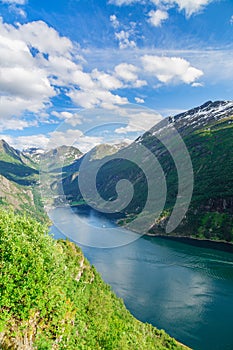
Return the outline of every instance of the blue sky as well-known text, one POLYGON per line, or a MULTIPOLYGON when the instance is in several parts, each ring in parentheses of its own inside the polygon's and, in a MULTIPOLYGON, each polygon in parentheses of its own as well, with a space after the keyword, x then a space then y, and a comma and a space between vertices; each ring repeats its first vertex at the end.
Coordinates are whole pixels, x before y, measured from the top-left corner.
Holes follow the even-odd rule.
POLYGON ((109 142, 105 136, 93 135, 89 130, 97 125, 108 124, 111 131, 111 142, 113 138, 112 132, 114 123, 122 123, 122 127, 114 129, 115 134, 119 139, 128 141, 154 125, 160 117, 174 114, 203 103, 208 100, 232 100, 233 62, 233 0, 62 0, 58 1, 30 0, 0 0, 0 89, 1 93, 0 114, 0 135, 17 148, 32 146, 45 147, 49 140, 55 139, 57 144, 73 142, 78 136, 84 151, 101 142, 109 142))

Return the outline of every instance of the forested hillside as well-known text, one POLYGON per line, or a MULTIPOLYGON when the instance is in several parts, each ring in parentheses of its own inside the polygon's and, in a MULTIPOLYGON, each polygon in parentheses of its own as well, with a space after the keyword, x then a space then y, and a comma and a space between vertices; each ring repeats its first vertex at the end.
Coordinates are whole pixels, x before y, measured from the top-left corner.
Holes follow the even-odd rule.
POLYGON ((124 350, 186 349, 167 335, 164 331, 160 331, 150 325, 139 322, 127 311, 122 301, 116 297, 109 287, 104 283, 94 267, 89 264, 78 247, 67 241, 56 241, 46 233, 47 229, 32 218, 16 215, 12 212, 7 212, 0 210, 0 217, 0 313, 0 349, 28 350, 37 349, 43 350, 50 349, 88 350, 109 349, 124 350))
MULTIPOLYGON (((144 134, 134 143, 128 147, 127 154, 136 153, 140 145, 147 147, 159 162, 165 175, 167 187, 167 197, 163 212, 157 220, 155 214, 147 219, 155 224, 151 226, 150 233, 166 234, 166 226, 177 199, 179 183, 177 169, 171 154, 159 139, 160 133, 166 135, 166 130, 173 128, 177 130, 185 144, 191 159, 194 177, 194 186, 192 198, 188 212, 179 226, 171 234, 216 240, 233 241, 233 150, 233 103, 228 101, 218 101, 214 102, 208 101, 203 105, 173 117, 169 117, 144 134)), ((146 203, 148 192, 146 177, 142 170, 135 164, 124 159, 126 151, 120 150, 113 161, 110 157, 105 158, 104 165, 98 173, 97 182, 98 191, 105 200, 113 201, 117 199, 116 185, 120 179, 128 179, 134 186, 134 198, 122 212, 122 220, 118 222, 123 225, 138 216, 146 203)), ((78 173, 63 180, 63 188, 66 195, 69 200, 78 202, 82 200, 82 195, 79 190, 78 181, 78 173)), ((160 191, 160 185, 156 184, 157 176, 151 164, 150 174, 154 174, 154 184, 160 191)), ((174 142, 173 149, 177 147, 174 142)), ((90 174, 92 168, 90 163, 90 174)), ((182 157, 182 150, 179 156, 182 157)))

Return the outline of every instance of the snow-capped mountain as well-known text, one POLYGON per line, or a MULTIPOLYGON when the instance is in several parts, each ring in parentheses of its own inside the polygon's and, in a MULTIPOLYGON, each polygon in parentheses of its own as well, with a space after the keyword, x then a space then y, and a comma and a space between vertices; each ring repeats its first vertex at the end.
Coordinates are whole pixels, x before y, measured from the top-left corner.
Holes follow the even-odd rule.
POLYGON ((45 150, 41 148, 32 147, 30 148, 24 149, 22 153, 27 157, 31 158, 35 163, 39 163, 42 155, 45 153, 45 150))
POLYGON ((209 125, 214 122, 222 120, 223 118, 227 118, 233 114, 233 101, 217 101, 213 102, 209 101, 200 106, 183 113, 177 115, 173 117, 168 118, 170 123, 175 123, 175 125, 179 130, 182 125, 182 128, 189 127, 191 126, 193 129, 197 129, 209 125))
POLYGON ((208 101, 202 105, 187 111, 174 116, 170 116, 165 118, 136 140, 136 143, 144 143, 145 139, 147 139, 147 143, 150 138, 154 136, 164 135, 168 132, 169 128, 173 127, 179 132, 182 137, 190 134, 200 129, 208 129, 214 124, 225 121, 228 125, 229 124, 233 123, 233 117, 232 119, 229 117, 233 116, 233 101, 208 101))
POLYGON ((45 150, 41 148, 31 147, 32 148, 27 148, 23 150, 23 153, 29 155, 43 154, 45 151, 45 150))

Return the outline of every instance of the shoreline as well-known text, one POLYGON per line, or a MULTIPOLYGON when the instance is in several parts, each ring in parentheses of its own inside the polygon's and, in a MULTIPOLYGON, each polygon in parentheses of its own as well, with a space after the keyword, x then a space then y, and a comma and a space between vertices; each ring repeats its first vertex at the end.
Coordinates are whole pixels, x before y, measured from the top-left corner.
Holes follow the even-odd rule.
POLYGON ((145 236, 146 237, 163 238, 161 239, 171 240, 187 244, 198 247, 212 249, 226 252, 233 253, 233 244, 232 242, 220 241, 208 239, 197 238, 188 236, 174 235, 167 235, 159 233, 157 234, 146 233, 145 236))
MULTIPOLYGON (((187 236, 177 235, 169 235, 161 233, 149 233, 141 234, 136 231, 135 229, 133 232, 137 233, 143 237, 143 236, 148 237, 160 238, 179 242, 203 248, 212 249, 226 252, 231 253, 233 253, 233 242, 229 242, 221 240, 214 240, 187 236)), ((86 203, 79 203, 81 204, 76 204, 69 207, 72 209, 78 208, 83 209, 91 209, 95 211, 94 209, 89 207, 86 203)), ((116 221, 114 219, 114 223, 119 227, 125 228, 123 227, 125 226, 118 225, 116 221)), ((55 206, 54 209, 56 208, 55 206)))

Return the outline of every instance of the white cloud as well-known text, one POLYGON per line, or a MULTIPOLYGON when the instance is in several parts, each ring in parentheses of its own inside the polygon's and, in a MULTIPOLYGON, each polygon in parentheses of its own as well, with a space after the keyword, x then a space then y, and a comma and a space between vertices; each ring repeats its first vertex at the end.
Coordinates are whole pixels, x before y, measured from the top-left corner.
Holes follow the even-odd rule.
POLYGON ((89 108, 100 107, 108 109, 110 109, 114 108, 114 105, 121 105, 126 104, 128 103, 128 99, 124 97, 120 97, 119 95, 115 95, 110 92, 110 91, 102 89, 96 88, 97 89, 89 90, 72 90, 68 95, 74 102, 84 108, 89 108))
POLYGON ((115 90, 121 88, 123 85, 121 81, 115 77, 109 74, 102 72, 98 71, 98 69, 94 69, 91 74, 93 79, 95 79, 97 83, 101 88, 109 90, 115 90))
POLYGON ((136 47, 136 43, 135 41, 130 39, 131 31, 129 31, 121 30, 120 32, 116 33, 115 34, 116 39, 119 41, 119 48, 122 49, 130 48, 134 48, 136 47))
POLYGON ((17 96, 0 96, 0 119, 2 119, 6 120, 11 117, 14 116, 20 117, 23 112, 26 111, 32 112, 34 113, 38 113, 45 108, 45 102, 42 100, 34 98, 33 100, 29 100, 21 98, 17 96))
POLYGON ((129 123, 126 127, 122 127, 115 130, 116 133, 119 134, 125 134, 132 133, 140 131, 138 130, 139 128, 141 132, 142 131, 144 131, 144 129, 142 129, 132 123, 129 123))
POLYGON ((230 23, 232 26, 233 22, 233 14, 230 19, 230 23))
POLYGON ((182 58, 178 57, 168 57, 148 55, 144 55, 141 60, 145 71, 151 74, 156 77, 159 81, 163 83, 178 82, 183 82, 189 84, 194 82, 203 75, 202 71, 194 67, 192 67, 190 63, 186 60, 182 58))
POLYGON ((50 134, 49 148, 53 148, 64 145, 77 147, 81 152, 85 153, 87 152, 94 147, 104 142, 102 137, 92 136, 86 136, 83 132, 78 129, 69 129, 65 131, 57 131, 57 130, 51 133, 50 134))
POLYGON ((15 15, 23 18, 26 18, 27 16, 26 12, 20 7, 14 4, 13 4, 9 6, 9 11, 15 14, 17 14, 15 15))
POLYGON ((22 136, 16 137, 12 137, 8 135, 0 135, 0 138, 4 139, 7 142, 12 146, 17 149, 21 150, 26 149, 32 147, 46 149, 49 139, 48 137, 42 134, 37 134, 39 135, 22 136))
POLYGON ((3 135, 5 134, 0 135, 0 139, 4 139, 8 143, 15 148, 21 150, 33 147, 45 149, 49 149, 58 147, 64 145, 70 146, 74 146, 80 149, 84 154, 94 147, 104 142, 102 137, 88 136, 85 135, 79 130, 68 129, 68 130, 62 132, 60 131, 55 131, 49 134, 48 136, 41 134, 26 136, 13 137, 9 135, 3 135))
POLYGON ((0 0, 2 3, 10 4, 14 4, 23 5, 27 3, 27 0, 0 0))
POLYGON ((211 2, 216 1, 214 0, 174 0, 176 1, 170 0, 164 0, 166 1, 161 0, 162 4, 164 1, 165 5, 167 3, 173 4, 174 3, 178 5, 179 9, 180 10, 184 10, 186 14, 188 17, 195 13, 199 12, 200 11, 211 2))
POLYGON ((194 83, 193 82, 192 87, 202 87, 205 85, 203 83, 197 82, 198 83, 194 83))
POLYGON ((112 26, 115 30, 115 37, 118 42, 119 47, 120 49, 135 48, 137 45, 135 40, 134 39, 136 36, 138 39, 138 32, 135 30, 137 26, 137 22, 131 21, 127 24, 128 25, 120 23, 118 19, 115 14, 110 16, 110 19, 112 26))
POLYGON ((116 16, 117 15, 112 15, 110 16, 110 20, 112 24, 112 25, 115 29, 119 27, 120 25, 120 24, 116 16))
POLYGON ((136 88, 140 88, 146 86, 147 85, 147 81, 145 80, 141 80, 139 79, 135 81, 132 85, 132 87, 136 88))
POLYGON ((191 66, 196 68, 205 74, 201 77, 201 82, 205 85, 211 86, 219 84, 231 88, 233 77, 233 62, 232 58, 233 54, 233 50, 227 48, 219 49, 220 48, 212 49, 196 49, 192 50, 186 49, 181 50, 165 49, 147 48, 145 49, 138 49, 133 52, 130 50, 117 51, 112 49, 88 53, 87 60, 91 59, 93 56, 97 59, 92 63, 97 66, 99 62, 104 62, 104 66, 109 70, 113 69, 116 62, 120 63, 122 62, 136 66, 139 70, 138 74, 140 78, 147 81, 147 85, 150 86, 155 85, 154 75, 150 74, 144 70, 141 59, 146 54, 150 56, 175 57, 180 57, 189 62, 191 66))
POLYGON ((160 121, 162 120, 162 117, 158 112, 150 110, 139 110, 135 109, 131 111, 127 109, 127 111, 129 118, 130 118, 127 126, 125 127, 118 128, 114 131, 118 134, 126 134, 132 132, 143 132, 148 130, 160 121))
MULTIPOLYGON (((90 72, 85 72, 82 66, 83 61, 77 50, 77 45, 72 43, 68 38, 59 36, 59 33, 42 21, 32 22, 25 24, 19 24, 16 26, 4 23, 0 20, 0 118, 8 118, 12 116, 16 116, 20 119, 24 112, 32 112, 42 116, 48 106, 51 106, 51 99, 55 96, 61 93, 65 94, 81 107, 90 108, 101 106, 107 108, 113 108, 113 104, 125 104, 129 100, 111 92, 117 89, 124 87, 124 83, 122 79, 116 75, 115 71, 112 73, 108 73, 94 69, 90 72)), ((135 86, 141 86, 146 83, 139 80, 135 82, 135 86)))
POLYGON ((72 146, 72 145, 80 149, 84 154, 94 147, 104 142, 102 137, 88 136, 84 135, 81 130, 75 129, 69 129, 65 131, 55 131, 51 133, 47 136, 43 134, 41 134, 26 136, 13 137, 9 135, 1 134, 0 139, 4 139, 8 143, 15 148, 21 150, 33 147, 45 149, 49 149, 58 147, 63 145, 72 146))
POLYGON ((139 88, 144 86, 148 84, 147 83, 145 80, 140 80, 138 76, 138 72, 141 70, 139 68, 132 64, 125 63, 121 63, 115 67, 115 73, 117 77, 125 81, 128 85, 125 86, 130 86, 135 88, 139 88))
MULTIPOLYGON (((30 47, 34 47, 45 50, 47 44, 45 43, 43 47, 41 43, 35 44, 35 36, 39 37, 39 33, 38 28, 41 28, 41 34, 45 36, 47 40, 52 32, 53 45, 48 50, 54 52, 54 51, 62 53, 64 49, 63 40, 58 34, 54 34, 55 31, 48 27, 45 23, 39 22, 39 27, 37 22, 35 22, 17 27, 4 23, 0 19, 0 89, 1 95, 0 114, 0 118, 7 118, 13 115, 18 117, 25 111, 39 113, 50 104, 50 100, 57 93, 51 84, 50 75, 51 74, 46 65, 30 52, 30 47), (54 44, 57 44, 58 49, 54 50, 54 44), (32 42, 28 39, 32 34, 32 42), (33 37, 31 30, 35 34, 33 37), (57 43, 54 42, 57 38, 57 43), (46 34, 46 27, 48 32, 46 34)), ((38 41, 43 41, 41 37, 38 41)))
POLYGON ((82 153, 86 153, 98 145, 102 144, 104 143, 104 139, 101 137, 94 137, 82 135, 74 144, 74 146, 78 148, 82 153))
MULTIPOLYGON (((128 103, 128 99, 112 92, 120 88, 139 88, 148 84, 143 73, 151 71, 161 82, 167 82, 179 80, 192 84, 203 73, 191 66, 188 61, 177 58, 161 58, 154 56, 144 56, 142 60, 145 72, 140 68, 141 60, 137 58, 137 65, 124 62, 119 64, 111 71, 106 72, 94 69, 90 72, 85 72, 83 68, 75 45, 67 37, 62 37, 52 28, 42 21, 28 23, 24 25, 13 26, 0 21, 0 97, 1 101, 0 110, 0 118, 8 118, 12 116, 20 118, 24 112, 32 112, 41 117, 51 103, 51 99, 62 91, 78 105, 85 108, 99 107, 113 109, 115 105, 123 105, 128 103)), ((68 115, 60 115, 61 118, 68 119, 68 115)), ((70 118, 75 124, 74 118, 70 118)))
POLYGON ((132 105, 123 106, 109 111, 103 109, 87 110, 77 112, 73 111, 52 112, 52 115, 65 120, 65 124, 64 124, 56 130, 52 132, 47 136, 42 134, 29 136, 11 137, 8 135, 0 135, 4 139, 16 148, 21 149, 31 147, 52 148, 66 144, 67 145, 73 145, 80 149, 82 152, 86 152, 93 148, 93 147, 102 143, 108 143, 115 144, 127 140, 127 142, 133 141, 136 135, 151 128, 162 119, 161 115, 155 111, 144 108, 140 106, 132 105), (73 125, 72 123, 75 119, 85 121, 85 125, 73 125), (114 124, 113 121, 124 126, 114 131, 112 128, 114 124), (86 135, 84 130, 93 130, 93 126, 96 131, 96 134, 86 135), (98 129, 99 125, 102 128, 98 129))
POLYGON ((63 55, 66 57, 70 58, 71 54, 71 50, 73 49, 73 44, 69 39, 65 37, 61 37, 57 31, 51 27, 48 26, 45 22, 41 21, 33 21, 35 22, 30 22, 23 25, 19 25, 18 31, 18 35, 22 38, 26 44, 39 50, 40 52, 49 54, 50 55, 63 55))
POLYGON ((141 104, 145 103, 144 99, 137 97, 135 97, 136 104, 137 103, 141 104))
POLYGON ((128 82, 132 81, 136 81, 138 78, 137 72, 139 71, 138 67, 134 66, 136 65, 126 63, 122 63, 118 65, 115 68, 116 75, 122 79, 128 82))
POLYGON ((69 146, 73 145, 76 140, 80 138, 83 134, 79 129, 68 129, 64 131, 60 131, 56 130, 55 131, 50 133, 49 135, 50 137, 49 148, 54 148, 58 146, 65 145, 69 146))
POLYGON ((88 109, 77 112, 80 113, 80 118, 84 120, 84 124, 74 129, 69 127, 69 120, 73 120, 71 118, 60 128, 50 134, 52 146, 50 147, 55 147, 62 144, 74 145, 84 152, 88 151, 96 145, 102 143, 118 143, 126 139, 133 141, 136 135, 149 129, 161 120, 162 118, 160 114, 153 110, 147 109, 141 106, 130 104, 132 105, 123 105, 108 111, 105 109, 88 109), (114 125, 117 130, 113 129, 114 125), (122 128, 118 126, 122 124, 122 128), (86 130, 88 131, 86 136, 86 130), (91 135, 89 132, 91 129, 91 135))
POLYGON ((1 3, 9 5, 8 10, 13 13, 17 16, 24 18, 28 17, 26 13, 21 6, 26 4, 27 2, 27 0, 0 0, 0 4, 1 3))
POLYGON ((80 70, 76 70, 73 75, 74 76, 70 76, 71 81, 75 84, 77 85, 82 89, 92 89, 96 86, 95 85, 90 75, 90 74, 87 73, 80 70))
MULTIPOLYGON (((164 14, 159 13, 155 14, 157 11, 151 10, 153 11, 148 14, 151 18, 152 22, 157 23, 161 23, 161 19, 160 22, 159 22, 159 18, 161 18, 161 16, 166 16, 164 10, 168 10, 172 8, 178 7, 179 11, 185 11, 186 16, 189 17, 194 14, 199 12, 204 9, 205 6, 216 0, 147 0, 143 1, 137 0, 111 0, 108 2, 117 6, 129 5, 137 3, 140 3, 140 5, 145 5, 152 4, 156 6, 158 11, 159 11, 164 12, 164 14)), ((168 18, 166 17, 167 18, 162 18, 163 21, 164 20, 168 18)))
POLYGON ((43 99, 46 99, 55 95, 55 91, 51 86, 49 81, 43 69, 36 69, 35 67, 26 69, 22 67, 0 67, 0 90, 7 94, 11 95, 15 95, 20 97, 24 99, 30 99, 35 96, 39 96, 43 99), (22 81, 24 83, 22 86, 22 81))
POLYGON ((50 55, 47 60, 42 56, 44 55, 39 54, 36 59, 37 59, 38 65, 43 66, 50 78, 51 83, 55 83, 53 84, 59 86, 65 86, 70 84, 71 82, 76 83, 75 79, 77 78, 77 72, 81 70, 81 69, 80 65, 68 58, 60 55, 56 56, 50 55), (54 77, 54 79, 52 78, 50 77, 54 77))
POLYGON ((50 114, 62 120, 63 120, 67 123, 72 124, 70 125, 75 126, 82 123, 82 118, 79 114, 74 112, 74 113, 68 111, 56 112, 58 111, 54 111, 50 114))
POLYGON ((54 116, 59 119, 64 121, 65 123, 74 126, 72 127, 76 127, 78 125, 82 124, 83 118, 79 113, 75 112, 64 111, 60 112, 54 111, 50 114, 53 116, 54 116))
POLYGON ((143 0, 110 0, 109 3, 112 4, 119 6, 125 5, 129 5, 137 2, 141 2, 143 0))
POLYGON ((33 126, 37 126, 37 121, 32 121, 20 120, 16 118, 10 118, 5 120, 1 119, 0 120, 0 130, 1 132, 7 130, 22 130, 27 127, 33 126))
POLYGON ((167 11, 163 11, 158 9, 159 10, 153 11, 155 10, 151 10, 148 15, 149 17, 148 22, 152 25, 156 27, 157 27, 161 26, 162 22, 163 22, 168 19, 169 16, 167 11))

